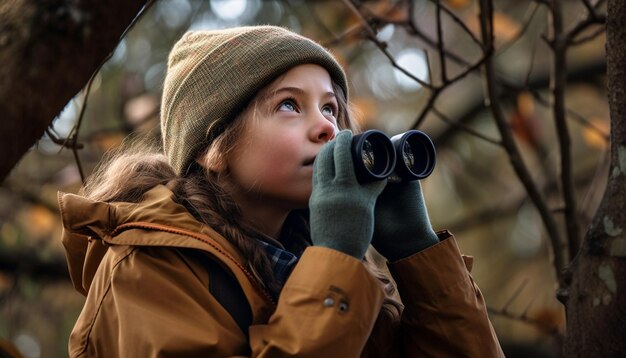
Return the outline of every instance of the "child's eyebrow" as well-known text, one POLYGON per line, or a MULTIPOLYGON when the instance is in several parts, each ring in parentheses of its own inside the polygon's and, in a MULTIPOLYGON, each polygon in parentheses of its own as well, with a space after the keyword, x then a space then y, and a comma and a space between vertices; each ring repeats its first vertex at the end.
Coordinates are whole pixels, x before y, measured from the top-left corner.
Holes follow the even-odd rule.
MULTIPOLYGON (((271 92, 273 96, 275 96, 283 92, 294 93, 297 95, 301 96, 305 95, 305 91, 300 88, 296 87, 283 87, 271 92)), ((335 98, 336 96, 334 92, 327 92, 323 93, 323 97, 330 97, 335 98)))

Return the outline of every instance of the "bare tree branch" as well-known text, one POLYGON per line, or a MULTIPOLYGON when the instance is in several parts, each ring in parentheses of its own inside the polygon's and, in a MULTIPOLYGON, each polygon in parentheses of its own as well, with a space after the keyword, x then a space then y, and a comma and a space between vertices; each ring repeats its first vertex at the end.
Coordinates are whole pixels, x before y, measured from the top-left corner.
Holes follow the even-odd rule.
POLYGON ((426 104, 422 109, 414 122, 410 128, 418 129, 421 125, 425 119, 427 114, 432 110, 438 97, 441 93, 441 86, 433 89, 430 93, 428 100, 426 104))
POLYGON ((551 326, 553 327, 546 326, 545 322, 536 319, 528 316, 526 312, 520 314, 516 314, 506 311, 495 309, 491 307, 486 307, 489 314, 500 316, 514 320, 526 323, 536 327, 547 334, 552 336, 562 341, 563 337, 559 330, 558 326, 551 326))
MULTIPOLYGON (((74 144, 71 148, 78 168, 82 184, 85 180, 85 177, 81 162, 78 153, 78 148, 76 145, 78 142, 79 131, 82 123, 87 106, 92 84, 96 76, 102 67, 113 55, 114 51, 110 51, 109 53, 92 74, 84 90, 84 98, 76 125, 73 128, 68 136, 70 142, 74 144)), ((135 25, 138 21, 147 11, 154 4, 155 0, 148 0, 145 5, 126 28, 120 37, 118 43, 119 43, 135 25)))
MULTIPOLYGON (((478 226, 495 222, 516 213, 523 204, 529 200, 528 195, 522 194, 509 197, 506 201, 501 201, 493 203, 488 206, 476 209, 470 215, 451 222, 446 223, 446 226, 456 232, 470 230, 478 226)), ((587 187, 589 194, 594 190, 602 190, 602 187, 594 187, 594 182, 598 182, 598 173, 604 173, 600 165, 594 172, 591 170, 585 170, 584 175, 577 177, 576 185, 579 187, 587 187)), ((553 180, 542 184, 541 191, 545 193, 552 193, 558 190, 558 183, 553 180)), ((468 167, 464 172, 465 175, 471 175, 475 178, 481 178, 485 171, 481 171, 479 175, 471 170, 475 167, 468 167)))
POLYGON ((572 176, 571 143, 566 117, 565 102, 565 89, 567 77, 567 67, 566 54, 568 41, 563 32, 563 24, 561 4, 559 0, 552 0, 550 8, 551 32, 553 47, 553 59, 551 77, 552 107, 559 147, 560 159, 560 171, 563 197, 565 205, 564 211, 567 231, 568 250, 570 259, 577 252, 580 245, 580 240, 575 193, 572 176))
POLYGON ((525 309, 521 314, 514 314, 509 309, 510 304, 517 299, 529 281, 524 279, 509 299, 501 309, 496 309, 491 307, 487 307, 488 313, 504 317, 532 325, 538 328, 548 334, 556 337, 560 340, 563 338, 559 330, 558 326, 547 326, 545 322, 528 316, 528 311, 531 306, 533 301, 531 300, 525 309))
POLYGON ((605 33, 606 30, 604 26, 600 27, 599 27, 589 34, 587 35, 572 39, 569 43, 570 46, 577 46, 585 43, 595 39, 595 38, 604 33, 605 33))
POLYGON ((594 8, 588 0, 581 0, 583 4, 589 13, 590 14, 595 14, 595 10, 594 8))
POLYGON ((522 22, 523 24, 522 28, 517 32, 515 37, 508 41, 504 44, 497 50, 496 55, 501 53, 505 51, 518 41, 526 32, 530 28, 530 24, 532 21, 539 8, 539 4, 535 3, 531 3, 522 22))
POLYGON ((487 136, 482 134, 470 127, 462 123, 457 123, 459 122, 454 121, 447 116, 441 112, 435 107, 433 105, 432 111, 441 119, 445 122, 462 130, 487 142, 493 144, 497 146, 503 146, 501 141, 487 136))
MULTIPOLYGON (((472 40, 482 49, 483 45, 482 43, 467 26, 457 15, 445 6, 442 5, 440 0, 429 0, 436 3, 438 13, 442 10, 449 15, 452 20, 460 27, 462 28, 465 33, 469 35, 472 40)), ((414 24, 413 20, 410 22, 414 24)), ((436 16, 440 17, 439 14, 436 16)))
POLYGON ((563 28, 561 31, 563 34, 565 44, 569 44, 576 39, 578 35, 591 26, 599 24, 605 25, 606 21, 606 15, 599 15, 594 12, 593 13, 589 13, 587 17, 581 21, 575 24, 572 28, 565 32, 564 32, 563 28))
MULTIPOLYGON (((609 134, 594 124, 590 122, 587 118, 580 114, 569 108, 566 108, 566 111, 569 116, 584 126, 598 134, 601 138, 607 142, 609 141, 609 134)), ((533 96, 538 103, 548 108, 550 105, 549 101, 544 98, 539 92, 535 90, 530 90, 533 96)))
MULTIPOLYGON (((553 250, 553 262, 560 287, 565 285, 562 270, 565 263, 563 257, 563 253, 564 247, 559 235, 556 223, 552 214, 532 179, 522 159, 498 100, 493 61, 493 57, 489 57, 485 62, 484 67, 484 79, 486 83, 487 96, 486 100, 500 133, 504 147, 508 155, 514 170, 528 193, 531 200, 539 212, 547 231, 553 250)), ((479 0, 480 10, 479 14, 480 18, 481 34, 485 49, 493 49, 493 24, 492 26, 493 12, 492 3, 488 0, 479 0)))
POLYGON ((355 14, 363 25, 365 30, 367 34, 367 38, 377 46, 381 51, 389 60, 393 67, 397 69, 410 78, 418 83, 425 88, 432 89, 433 87, 432 85, 420 79, 409 72, 403 67, 398 65, 394 57, 391 55, 387 49, 387 45, 376 38, 376 32, 364 17, 360 10, 349 0, 342 0, 345 5, 355 14))
POLYGON ((442 26, 441 11, 442 7, 440 1, 441 0, 436 0, 436 20, 437 36, 438 54, 440 65, 440 70, 441 80, 445 85, 447 82, 447 76, 445 56, 444 47, 445 47, 444 42, 442 31, 442 26))
POLYGON ((12 98, 11 102, 3 101, 0 105, 0 111, 3 115, 0 137, 4 150, 4 160, 0 161, 0 180, 4 179, 23 154, 40 138, 54 117, 84 85, 104 56, 112 50, 119 40, 119 36, 144 5, 145 1, 136 0, 106 4, 79 0, 69 2, 55 1, 49 3, 30 0, 13 2, 11 6, 0 6, 0 22, 5 30, 4 37, 11 39, 2 43, 0 76, 3 80, 0 92, 1 98, 12 98), (75 18, 70 15, 75 13, 81 15, 75 18))

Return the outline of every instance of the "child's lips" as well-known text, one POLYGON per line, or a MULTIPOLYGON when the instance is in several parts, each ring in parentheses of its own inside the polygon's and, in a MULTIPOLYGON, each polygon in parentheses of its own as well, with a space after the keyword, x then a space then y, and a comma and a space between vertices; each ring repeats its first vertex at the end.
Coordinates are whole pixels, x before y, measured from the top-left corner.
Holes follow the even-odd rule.
POLYGON ((312 166, 314 162, 315 158, 316 157, 311 157, 313 158, 310 158, 304 161, 303 165, 306 166, 312 166))

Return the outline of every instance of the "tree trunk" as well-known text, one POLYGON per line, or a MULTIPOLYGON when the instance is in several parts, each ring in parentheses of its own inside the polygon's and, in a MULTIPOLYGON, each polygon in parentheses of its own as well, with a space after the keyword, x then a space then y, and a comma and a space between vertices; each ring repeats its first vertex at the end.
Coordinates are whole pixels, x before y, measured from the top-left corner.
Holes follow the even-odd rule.
POLYGON ((146 0, 97 1, 75 0, 9 0, 0 2, 0 116, 0 142, 2 146, 2 158, 0 162, 0 182, 4 180, 19 159, 43 134, 54 118, 68 102, 87 82, 93 72, 117 44, 122 33, 143 6, 146 0))
POLYGON ((611 163, 608 181, 604 196, 591 224, 579 253, 569 268, 572 280, 566 302, 567 322, 567 335, 564 348, 566 357, 613 357, 624 356, 626 348, 626 99, 626 2, 622 0, 609 0, 607 18, 607 68, 608 92, 611 122, 611 163))

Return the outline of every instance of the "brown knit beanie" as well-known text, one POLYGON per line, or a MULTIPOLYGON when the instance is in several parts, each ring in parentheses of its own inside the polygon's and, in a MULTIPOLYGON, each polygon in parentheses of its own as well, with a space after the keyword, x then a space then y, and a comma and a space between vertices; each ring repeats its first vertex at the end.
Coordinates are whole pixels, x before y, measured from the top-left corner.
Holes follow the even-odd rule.
POLYGON ((212 31, 191 31, 186 33, 174 46, 169 56, 167 74, 165 79, 161 107, 161 128, 165 154, 177 174, 184 175, 199 152, 208 146, 244 108, 257 92, 294 66, 307 63, 318 64, 328 71, 332 80, 342 88, 347 99, 348 87, 345 75, 341 67, 329 52, 313 41, 283 28, 271 26, 254 26, 212 31))

